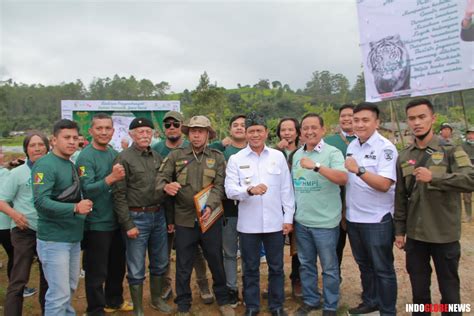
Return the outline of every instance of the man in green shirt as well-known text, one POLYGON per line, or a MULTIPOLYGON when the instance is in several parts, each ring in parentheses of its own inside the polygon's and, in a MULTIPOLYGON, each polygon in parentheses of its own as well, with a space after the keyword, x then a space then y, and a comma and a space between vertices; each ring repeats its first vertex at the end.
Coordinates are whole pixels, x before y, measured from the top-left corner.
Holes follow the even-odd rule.
POLYGON ((134 308, 134 315, 143 315, 143 285, 145 278, 145 259, 148 250, 150 277, 151 307, 165 313, 169 313, 173 310, 161 297, 163 291, 166 271, 169 263, 167 244, 167 236, 166 221, 164 211, 160 206, 161 199, 155 191, 155 178, 162 161, 161 156, 150 147, 154 127, 151 121, 145 118, 134 118, 129 127, 129 133, 133 141, 132 145, 117 156, 115 162, 121 164, 125 171, 125 178, 113 184, 114 207, 119 223, 126 234, 126 256, 128 272, 127 277, 134 308))
MULTIPOLYGON (((11 242, 14 248, 14 262, 5 300, 5 315, 9 316, 22 315, 23 305, 23 293, 29 278, 30 272, 34 257, 37 255, 36 247, 37 245, 36 236, 38 217, 37 211, 33 204, 33 197, 31 177, 31 169, 34 163, 48 152, 49 148, 49 142, 46 136, 39 132, 31 132, 25 138, 23 142, 24 151, 27 157, 26 163, 12 170, 10 175, 3 184, 3 188, 0 191, 0 210, 7 215, 12 220, 11 227, 11 242)), ((40 263, 40 288, 39 299, 43 314, 44 312, 44 303, 47 285, 42 268, 40 263)))
POLYGON ((442 145, 439 137, 434 134, 433 125, 436 119, 432 103, 427 99, 420 98, 410 101, 406 107, 407 123, 415 138, 414 143, 401 151, 398 158, 396 168, 397 175, 394 218, 396 239, 394 244, 401 249, 405 249, 407 270, 410 277, 414 304, 431 304, 430 286, 432 269, 429 260, 434 262, 443 304, 460 304, 460 282, 458 270, 461 251, 459 241, 461 233, 461 201, 459 192, 470 192, 474 186, 474 170, 467 155, 460 146, 442 145))
MULTIPOLYGON (((466 140, 462 145, 462 147, 467 154, 472 164, 474 165, 474 126, 471 126, 467 129, 466 134, 466 140)), ((463 198, 466 215, 464 222, 471 222, 472 220, 472 193, 466 193, 468 192, 464 193, 463 194, 463 198)))
POLYGON ((41 158, 33 165, 32 174, 34 204, 38 214, 37 250, 49 288, 46 294, 45 311, 44 316, 51 316, 75 314, 72 304, 72 296, 77 287, 80 267, 80 243, 83 237, 83 232, 85 216, 92 211, 93 203, 87 199, 82 199, 80 193, 80 185, 74 164, 70 160, 71 155, 76 151, 78 144, 78 133, 79 129, 76 123, 66 119, 62 119, 54 124, 52 141, 53 151, 41 158))
MULTIPOLYGON (((172 149, 188 147, 189 143, 182 135, 181 126, 184 121, 184 118, 182 114, 176 111, 168 111, 163 118, 163 124, 165 137, 165 140, 157 143, 152 146, 152 149, 159 153, 162 158, 166 158, 172 149)), ((210 292, 207 277, 207 269, 206 264, 201 247, 198 247, 198 251, 194 263, 194 269, 196 273, 196 277, 200 292, 200 296, 204 304, 212 304, 214 300, 212 293, 210 292)), ((167 299, 172 296, 171 280, 170 273, 171 270, 169 265, 166 275, 166 283, 165 288, 163 291, 163 298, 167 299)), ((168 197, 164 202, 164 206, 168 214, 173 214, 173 198, 168 197)), ((168 255, 170 256, 173 247, 174 235, 174 231, 168 231, 168 255)), ((167 218, 167 224, 173 224, 173 219, 167 218)))
POLYGON ((210 124, 209 119, 203 116, 195 116, 190 119, 188 124, 182 126, 184 134, 189 134, 190 145, 185 148, 179 148, 173 151, 166 157, 161 166, 156 181, 156 193, 162 197, 170 196, 174 197, 174 227, 176 231, 176 289, 177 297, 174 302, 178 305, 178 314, 189 315, 192 300, 190 283, 193 261, 198 246, 200 243, 213 276, 213 289, 222 315, 234 315, 234 311, 228 304, 228 297, 222 251, 222 222, 220 218, 203 234, 197 217, 193 198, 198 192, 212 184, 213 185, 205 206, 202 211, 202 221, 206 221, 212 212, 220 205, 224 195, 225 158, 218 150, 208 148, 207 144, 209 139, 213 139, 216 135, 210 124))
MULTIPOLYGON (((335 134, 325 137, 324 141, 328 144, 335 147, 341 151, 344 157, 346 156, 347 148, 350 142, 356 139, 353 129, 353 116, 354 104, 343 104, 339 110, 339 131, 335 134)), ((339 237, 337 247, 337 252, 339 268, 339 277, 342 282, 341 270, 340 269, 342 263, 342 259, 347 237, 345 213, 345 186, 340 186, 340 195, 342 203, 342 216, 340 224, 339 237)))
POLYGON ((91 199, 94 204, 93 210, 86 219, 83 246, 83 260, 85 271, 85 286, 87 302, 87 315, 104 315, 104 307, 107 312, 120 311, 130 311, 134 308, 123 299, 123 280, 125 273, 125 248, 120 228, 115 215, 111 188, 114 183, 123 179, 125 175, 125 169, 119 164, 112 165, 118 153, 108 145, 113 135, 114 131, 112 118, 108 114, 100 113, 93 116, 89 133, 93 139, 91 144, 84 148, 80 153, 77 159, 76 164, 79 174, 84 197, 91 199))

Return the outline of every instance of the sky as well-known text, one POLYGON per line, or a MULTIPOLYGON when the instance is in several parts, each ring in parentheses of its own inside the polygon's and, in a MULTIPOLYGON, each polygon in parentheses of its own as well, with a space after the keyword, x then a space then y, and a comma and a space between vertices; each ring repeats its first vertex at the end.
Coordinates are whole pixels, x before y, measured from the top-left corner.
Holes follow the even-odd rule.
POLYGON ((277 80, 289 84, 292 89, 303 89, 314 71, 328 70, 333 73, 343 73, 353 85, 361 69, 356 0, 270 1, 146 1, 110 0, 94 1, 64 0, 46 1, 0 0, 0 80, 12 79, 17 82, 48 85, 80 80, 87 85, 95 78, 111 77, 116 74, 126 77, 133 75, 138 79, 149 79, 156 83, 166 80, 171 86, 171 91, 178 92, 196 87, 201 74, 206 70, 212 82, 226 88, 236 88, 238 83, 253 85, 261 79, 277 80))

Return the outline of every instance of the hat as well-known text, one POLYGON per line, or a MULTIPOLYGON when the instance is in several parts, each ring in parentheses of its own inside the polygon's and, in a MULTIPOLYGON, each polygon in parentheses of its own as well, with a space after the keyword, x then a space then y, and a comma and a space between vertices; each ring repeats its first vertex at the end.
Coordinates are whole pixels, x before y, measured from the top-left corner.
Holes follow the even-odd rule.
POLYGON ((267 127, 264 116, 261 114, 255 112, 251 112, 250 114, 246 116, 245 123, 245 128, 256 125, 262 125, 265 127, 267 127))
POLYGON ((466 131, 466 133, 473 132, 474 132, 474 125, 472 125, 468 127, 466 131))
POLYGON ((180 113, 176 111, 168 111, 163 118, 163 122, 167 120, 168 118, 172 118, 177 121, 182 122, 184 121, 184 116, 180 113))
POLYGON ((151 121, 146 118, 140 117, 142 118, 137 118, 133 119, 129 126, 129 130, 132 130, 141 127, 150 127, 148 128, 154 129, 154 127, 151 121))
POLYGON ((452 132, 453 130, 452 126, 448 123, 446 121, 444 124, 443 122, 440 126, 440 130, 439 128, 440 131, 445 128, 449 128, 452 132))
POLYGON ((212 139, 216 137, 216 132, 212 129, 210 120, 205 116, 193 116, 189 121, 182 124, 181 129, 184 134, 187 135, 189 134, 189 128, 196 127, 202 128, 206 128, 209 132, 209 139, 212 139))

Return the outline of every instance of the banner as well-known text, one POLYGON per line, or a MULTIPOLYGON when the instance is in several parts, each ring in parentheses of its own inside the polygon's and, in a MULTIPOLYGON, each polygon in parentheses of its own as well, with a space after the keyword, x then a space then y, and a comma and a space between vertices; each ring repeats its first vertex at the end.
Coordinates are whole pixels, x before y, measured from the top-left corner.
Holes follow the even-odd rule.
POLYGON ((358 0, 358 10, 360 37, 360 45, 362 53, 366 90, 366 100, 372 102, 409 96, 413 97, 474 88, 474 26, 463 28, 462 22, 468 11, 473 9, 467 0, 358 0))

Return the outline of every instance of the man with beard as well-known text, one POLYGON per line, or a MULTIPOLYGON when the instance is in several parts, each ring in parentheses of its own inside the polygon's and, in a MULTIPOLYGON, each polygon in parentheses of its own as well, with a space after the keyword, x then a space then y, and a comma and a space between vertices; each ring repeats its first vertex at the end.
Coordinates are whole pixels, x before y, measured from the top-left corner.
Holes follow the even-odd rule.
MULTIPOLYGON (((166 139, 157 143, 151 147, 152 149, 159 153, 164 160, 172 150, 178 148, 184 148, 189 146, 189 142, 182 135, 181 126, 184 121, 184 118, 182 114, 176 111, 168 111, 163 118, 163 126, 166 139)), ((196 275, 196 277, 200 292, 200 296, 204 304, 213 304, 214 298, 210 291, 207 276, 207 269, 206 264, 201 247, 198 247, 198 251, 193 265, 196 275)), ((174 223, 174 219, 169 217, 174 213, 173 197, 167 197, 163 204, 167 214, 167 223, 169 227, 174 223)), ((166 281, 165 288, 162 295, 163 299, 167 299, 172 296, 171 278, 170 273, 171 269, 169 265, 166 275, 166 281)), ((175 236, 174 231, 170 228, 168 231, 168 255, 170 256, 175 236)))
MULTIPOLYGON (((338 148, 342 153, 344 157, 346 156, 347 148, 350 142, 356 139, 353 130, 353 115, 354 105, 350 104, 343 104, 339 110, 339 131, 335 134, 324 138, 324 141, 328 144, 338 148)), ((345 208, 345 186, 341 186, 342 215, 341 219, 338 243, 337 246, 337 252, 339 268, 339 273, 340 281, 342 281, 341 271, 340 269, 342 262, 343 253, 346 242, 347 233, 346 229, 345 208)))
POLYGON ((156 181, 156 193, 161 197, 169 196, 174 197, 174 227, 176 231, 175 245, 176 249, 176 291, 177 295, 175 302, 178 306, 178 315, 190 315, 192 299, 190 283, 193 262, 199 244, 202 248, 213 277, 213 288, 221 314, 225 316, 233 316, 234 312, 228 303, 228 297, 222 251, 222 218, 218 219, 206 232, 202 232, 198 221, 193 197, 202 190, 212 184, 206 204, 202 211, 202 221, 206 221, 214 210, 221 204, 224 194, 225 160, 223 155, 218 150, 207 148, 208 141, 216 136, 208 118, 204 116, 194 116, 182 128, 184 134, 188 135, 190 143, 188 147, 175 149, 166 157, 161 166, 156 181))
POLYGON ((109 144, 114 133, 112 118, 107 114, 99 113, 92 118, 89 134, 93 137, 92 143, 82 150, 76 161, 84 196, 92 200, 94 204, 92 213, 86 218, 83 245, 83 265, 85 269, 85 286, 87 302, 87 315, 104 315, 104 307, 106 312, 122 311, 132 311, 133 307, 123 299, 123 289, 122 285, 125 272, 125 249, 120 228, 115 215, 111 188, 113 184, 123 179, 125 175, 125 171, 122 165, 113 163, 118 153, 109 144))
MULTIPOLYGON (((432 258, 435 267, 441 295, 441 304, 460 304, 460 281, 458 271, 460 256, 461 218, 461 201, 459 192, 470 192, 474 186, 474 171, 468 156, 460 146, 441 145, 440 138, 433 133, 433 125, 436 119, 432 103, 427 99, 416 99, 409 102, 406 107, 407 123, 415 138, 414 143, 401 151, 397 163, 397 177, 395 209, 395 246, 406 251, 406 266, 410 279, 414 304, 431 304, 430 286, 432 269, 430 263, 432 258)), ((460 311, 450 315, 461 315, 460 311)))
POLYGON ((128 272, 127 277, 134 308, 134 315, 143 316, 143 284, 146 277, 145 273, 146 255, 148 250, 150 281, 151 307, 165 313, 171 313, 172 309, 161 297, 164 288, 165 276, 169 261, 166 238, 166 221, 164 213, 160 206, 161 199, 156 193, 154 189, 155 178, 162 160, 161 156, 150 147, 153 131, 153 123, 145 118, 135 118, 129 125, 129 134, 133 140, 132 145, 117 156, 115 162, 121 164, 125 170, 125 177, 121 180, 116 182, 113 187, 114 207, 119 222, 126 234, 126 256, 128 272))

